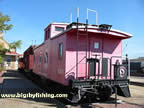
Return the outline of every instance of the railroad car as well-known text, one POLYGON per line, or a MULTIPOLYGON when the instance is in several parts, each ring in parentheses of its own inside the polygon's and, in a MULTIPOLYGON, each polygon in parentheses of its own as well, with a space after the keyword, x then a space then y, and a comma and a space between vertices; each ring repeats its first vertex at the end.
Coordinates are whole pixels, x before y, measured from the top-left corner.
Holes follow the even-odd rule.
POLYGON ((29 72, 33 70, 33 51, 35 50, 33 50, 36 46, 35 45, 31 45, 24 53, 23 62, 24 66, 22 67, 24 67, 24 71, 27 72, 29 72))
POLYGON ((18 59, 18 69, 19 71, 23 71, 24 68, 23 57, 22 57, 18 59))
MULTIPOLYGON (((110 25, 105 24, 97 25, 91 25, 77 22, 75 23, 52 23, 45 28, 44 42, 38 46, 33 49, 33 72, 38 75, 49 80, 58 84, 65 88, 64 90, 66 90, 70 93, 68 98, 73 102, 77 102, 85 98, 98 97, 102 100, 106 99, 116 92, 120 95, 127 97, 131 96, 130 95, 129 86, 128 88, 129 80, 128 78, 129 74, 128 58, 126 55, 126 62, 124 65, 122 62, 122 40, 130 38, 133 35, 118 30, 112 29, 110 25)), ((25 58, 27 56, 24 56, 24 60, 25 58)))

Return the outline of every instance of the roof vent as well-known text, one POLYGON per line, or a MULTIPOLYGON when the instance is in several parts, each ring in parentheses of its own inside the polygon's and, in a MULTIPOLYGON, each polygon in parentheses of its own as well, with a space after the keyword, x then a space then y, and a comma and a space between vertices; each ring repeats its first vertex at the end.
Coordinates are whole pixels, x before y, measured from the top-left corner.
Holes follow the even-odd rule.
POLYGON ((100 26, 99 24, 99 29, 106 30, 110 30, 112 26, 112 25, 105 24, 101 24, 100 26))

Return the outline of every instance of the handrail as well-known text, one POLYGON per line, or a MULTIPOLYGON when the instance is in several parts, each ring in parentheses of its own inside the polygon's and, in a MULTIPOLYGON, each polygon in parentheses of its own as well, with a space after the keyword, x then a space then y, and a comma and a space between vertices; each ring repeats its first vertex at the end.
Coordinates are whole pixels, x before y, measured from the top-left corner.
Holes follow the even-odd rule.
POLYGON ((77 20, 79 17, 79 8, 75 8, 75 9, 71 11, 70 18, 70 23, 72 23, 72 13, 76 11, 77 11, 77 20))
POLYGON ((97 19, 98 21, 97 15, 98 17, 97 12, 97 11, 90 9, 87 8, 87 21, 88 19, 88 12, 90 11, 96 13, 96 25, 98 24, 97 21, 98 23, 97 19))

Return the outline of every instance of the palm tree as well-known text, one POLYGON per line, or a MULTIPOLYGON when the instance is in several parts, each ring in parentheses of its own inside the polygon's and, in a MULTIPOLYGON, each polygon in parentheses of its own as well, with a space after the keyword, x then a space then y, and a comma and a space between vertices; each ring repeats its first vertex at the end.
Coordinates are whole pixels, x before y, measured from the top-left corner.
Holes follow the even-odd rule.
MULTIPOLYGON (((4 32, 5 30, 5 32, 11 29, 13 25, 11 24, 5 24, 7 23, 11 20, 10 17, 11 16, 5 15, 4 16, 2 12, 0 12, 0 32, 4 32)), ((5 49, 3 44, 1 42, 0 44, 0 65, 2 63, 2 59, 6 52, 10 50, 6 49, 5 49)), ((1 39, 3 39, 2 37, 1 39)))
POLYGON ((5 55, 6 52, 9 52, 9 49, 4 48, 4 47, 2 43, 0 43, 0 63, 2 63, 2 59, 5 55))
POLYGON ((1 11, 0 14, 0 32, 6 31, 11 29, 13 26, 12 24, 5 24, 5 23, 10 21, 10 16, 6 15, 3 15, 1 11))
POLYGON ((6 52, 10 52, 11 49, 15 49, 16 51, 16 48, 20 48, 22 43, 21 40, 18 40, 18 41, 10 43, 9 45, 9 49, 4 48, 4 46, 1 42, 0 45, 0 73, 3 69, 2 63, 3 61, 3 57, 5 56, 6 52))
MULTIPOLYGON (((21 43, 22 43, 20 39, 19 41, 13 42, 9 44, 9 49, 4 48, 4 46, 1 42, 0 45, 0 67, 1 69, 2 60, 5 55, 5 53, 10 51, 11 49, 15 49, 16 51, 16 48, 20 48, 21 47, 21 43)), ((5 24, 7 23, 11 20, 10 17, 11 16, 5 15, 4 16, 2 12, 0 12, 0 32, 4 32, 5 30, 5 32, 11 29, 13 26, 12 24, 5 24)), ((3 39, 2 37, 1 39, 3 39)))
POLYGON ((10 49, 15 49, 16 51, 16 48, 21 48, 22 41, 20 40, 16 41, 15 41, 11 43, 10 44, 10 49))

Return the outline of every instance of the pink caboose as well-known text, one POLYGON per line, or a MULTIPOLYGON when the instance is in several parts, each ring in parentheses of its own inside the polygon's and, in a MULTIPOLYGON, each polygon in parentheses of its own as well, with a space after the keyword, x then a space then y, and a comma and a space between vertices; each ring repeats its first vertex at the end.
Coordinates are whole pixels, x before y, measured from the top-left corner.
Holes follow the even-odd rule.
MULTIPOLYGON (((88 87, 90 92, 93 92, 93 89, 97 89, 98 92, 102 91, 101 97, 105 90, 110 90, 108 95, 112 94, 112 89, 115 85, 126 85, 126 90, 127 88, 128 93, 123 93, 124 96, 130 96, 128 88, 128 84, 129 80, 127 79, 128 73, 128 68, 127 64, 123 65, 122 62, 122 40, 129 38, 133 35, 113 29, 112 30, 110 25, 103 24, 98 26, 96 25, 89 25, 81 23, 73 23, 69 24, 65 23, 51 23, 45 30, 44 42, 36 48, 34 50, 34 63, 33 72, 45 78, 58 83, 62 85, 71 87, 72 88, 78 88, 77 93, 80 89, 80 91, 85 91, 88 87)), ((121 87, 119 86, 118 87, 119 90, 123 91, 121 87)))

